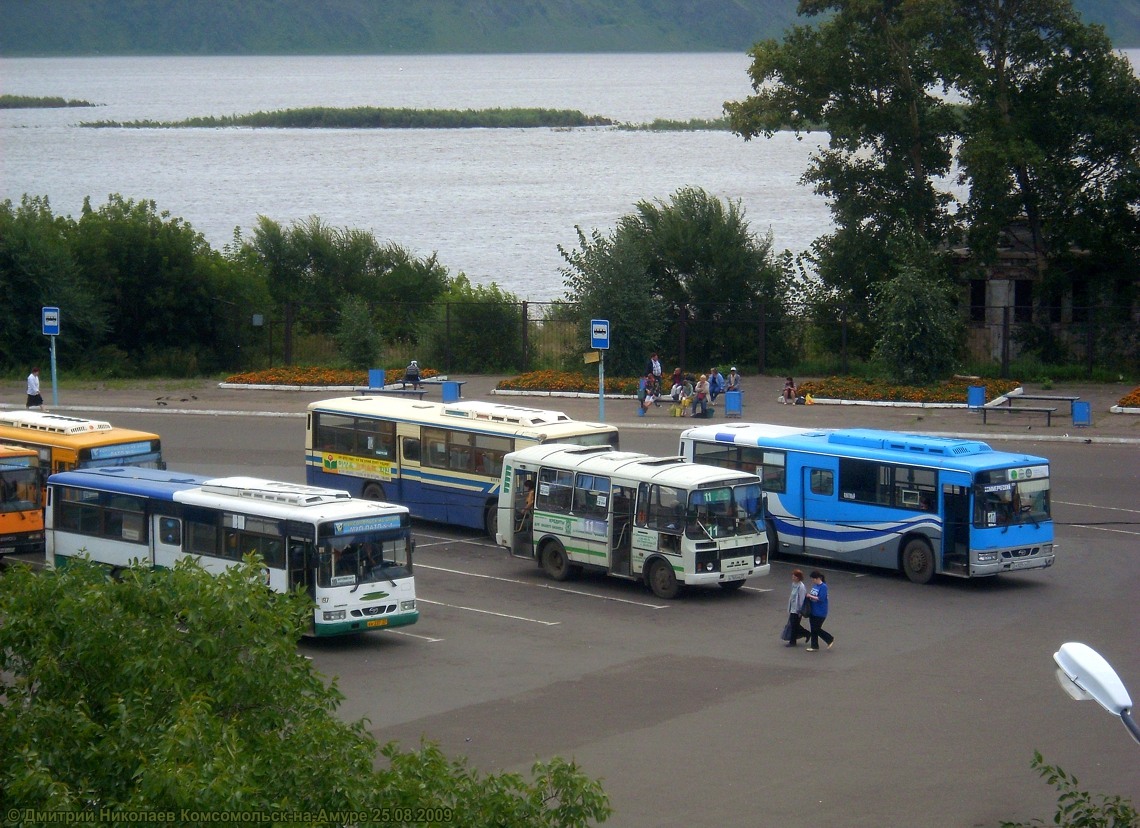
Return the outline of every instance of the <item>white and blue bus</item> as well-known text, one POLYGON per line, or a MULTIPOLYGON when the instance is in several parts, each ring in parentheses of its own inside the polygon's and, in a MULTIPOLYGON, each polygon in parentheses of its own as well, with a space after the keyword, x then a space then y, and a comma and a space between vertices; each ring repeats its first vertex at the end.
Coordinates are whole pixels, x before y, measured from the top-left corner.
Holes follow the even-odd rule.
POLYGON ((535 444, 618 445, 618 430, 612 425, 576 421, 561 412, 476 401, 445 403, 414 401, 377 395, 330 399, 309 404, 306 431, 306 479, 309 484, 347 489, 352 495, 372 500, 386 500, 406 506, 414 517, 484 530, 495 538, 500 474, 506 454, 535 444))
POLYGON ((768 532, 772 550, 898 570, 916 583, 928 583, 936 573, 968 578, 1051 566, 1055 560, 1048 459, 1038 456, 997 451, 982 441, 864 429, 823 430, 741 423, 694 427, 681 433, 680 453, 691 462, 758 473, 766 495, 768 532))
POLYGON ((205 570, 217 573, 255 552, 264 562, 267 586, 278 593, 303 590, 313 600, 312 636, 334 636, 408 625, 418 620, 412 561, 413 547, 409 512, 403 507, 351 498, 347 492, 246 477, 213 478, 176 472, 135 467, 112 467, 57 473, 48 479, 45 515, 47 565, 54 566, 81 555, 116 570, 136 565, 172 568, 181 558, 196 558, 205 570))

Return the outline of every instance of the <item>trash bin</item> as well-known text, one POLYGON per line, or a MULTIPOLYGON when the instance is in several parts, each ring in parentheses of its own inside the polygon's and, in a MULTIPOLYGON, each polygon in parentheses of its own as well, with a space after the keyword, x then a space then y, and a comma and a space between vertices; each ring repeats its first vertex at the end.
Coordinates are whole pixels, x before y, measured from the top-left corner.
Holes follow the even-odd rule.
POLYGON ((1087 401, 1072 401, 1071 406, 1073 425, 1082 427, 1091 425, 1091 404, 1087 401))
POLYGON ((725 416, 728 418, 740 418, 742 415, 742 392, 738 391, 730 391, 725 393, 725 416))
POLYGON ((381 388, 386 384, 385 379, 386 373, 384 369, 368 369, 368 384, 369 388, 381 388))
POLYGON ((444 381, 442 384, 442 402, 449 403, 457 402, 460 398, 460 384, 456 381, 444 381))
POLYGON ((970 408, 981 408, 985 406, 985 386, 970 385, 967 390, 967 406, 970 408))

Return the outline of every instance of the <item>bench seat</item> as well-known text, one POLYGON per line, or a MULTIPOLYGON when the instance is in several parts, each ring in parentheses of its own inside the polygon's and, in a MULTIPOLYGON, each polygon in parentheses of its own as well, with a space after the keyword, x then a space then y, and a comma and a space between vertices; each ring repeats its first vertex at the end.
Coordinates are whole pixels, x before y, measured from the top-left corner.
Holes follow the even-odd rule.
POLYGON ((1054 407, 1016 406, 1003 404, 998 406, 987 406, 981 408, 983 423, 987 423, 987 415, 990 412, 1023 413, 1040 413, 1045 414, 1047 427, 1051 425, 1051 417, 1058 409, 1054 407))

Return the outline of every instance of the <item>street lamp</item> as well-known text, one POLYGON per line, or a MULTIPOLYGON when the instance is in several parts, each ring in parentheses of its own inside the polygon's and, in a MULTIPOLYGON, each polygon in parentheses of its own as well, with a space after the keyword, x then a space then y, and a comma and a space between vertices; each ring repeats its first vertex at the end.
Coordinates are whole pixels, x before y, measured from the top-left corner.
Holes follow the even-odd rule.
POLYGON ((1069 642, 1062 645, 1054 655, 1054 659, 1059 668, 1056 673, 1058 681, 1066 692, 1076 700, 1094 699, 1111 714, 1119 716, 1134 739, 1140 744, 1140 727, 1132 715, 1132 701, 1122 681, 1108 662, 1092 648, 1082 643, 1069 642))

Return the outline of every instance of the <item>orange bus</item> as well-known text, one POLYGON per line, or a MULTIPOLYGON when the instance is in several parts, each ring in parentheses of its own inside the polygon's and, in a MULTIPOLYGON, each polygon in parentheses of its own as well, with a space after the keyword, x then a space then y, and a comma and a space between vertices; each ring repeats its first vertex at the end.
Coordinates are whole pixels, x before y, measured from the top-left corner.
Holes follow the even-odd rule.
POLYGON ((162 460, 160 438, 155 434, 112 426, 109 422, 85 419, 47 412, 14 410, 0 412, 0 444, 18 445, 37 450, 45 475, 74 469, 107 466, 137 466, 162 469, 165 465, 162 460))
POLYGON ((44 548, 44 520, 42 508, 43 479, 37 452, 33 449, 15 446, 0 445, 0 556, 28 552, 42 552, 44 548))

